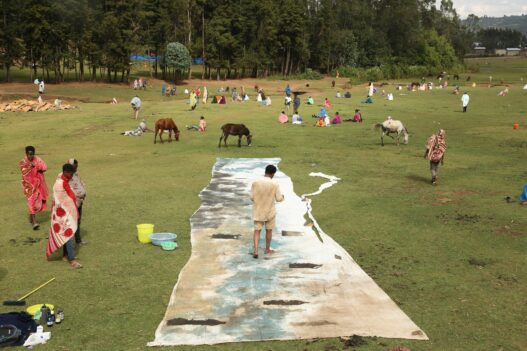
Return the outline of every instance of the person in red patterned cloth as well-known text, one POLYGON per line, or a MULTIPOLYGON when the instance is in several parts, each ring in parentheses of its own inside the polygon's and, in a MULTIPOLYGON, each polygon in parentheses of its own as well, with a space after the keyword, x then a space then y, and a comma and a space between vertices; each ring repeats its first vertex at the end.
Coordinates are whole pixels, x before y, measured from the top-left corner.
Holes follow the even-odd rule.
POLYGON ((444 129, 439 129, 438 133, 434 134, 427 139, 426 149, 424 157, 430 161, 430 169, 432 177, 431 184, 435 185, 437 181, 437 174, 439 166, 439 163, 443 164, 444 160, 444 155, 446 150, 445 133, 444 129))
POLYGON ((53 187, 53 200, 51 214, 51 223, 46 251, 47 258, 61 247, 64 247, 65 258, 73 268, 81 268, 82 266, 75 256, 74 234, 77 230, 79 214, 76 203, 76 196, 69 184, 70 179, 72 178, 75 172, 75 167, 68 163, 62 166, 63 172, 58 176, 53 187))
POLYGON ((22 175, 22 184, 25 197, 26 197, 29 211, 29 220, 34 230, 38 230, 40 225, 36 220, 36 214, 46 210, 46 201, 49 195, 45 179, 44 173, 47 169, 46 163, 41 159, 35 155, 35 149, 32 145, 25 148, 26 156, 19 163, 22 175))

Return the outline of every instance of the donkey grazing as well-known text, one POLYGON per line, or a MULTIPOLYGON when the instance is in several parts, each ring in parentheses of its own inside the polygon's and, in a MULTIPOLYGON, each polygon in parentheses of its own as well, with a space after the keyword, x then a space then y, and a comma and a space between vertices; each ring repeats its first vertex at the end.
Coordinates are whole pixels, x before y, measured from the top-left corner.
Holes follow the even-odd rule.
POLYGON ((399 146, 399 139, 402 133, 404 137, 404 144, 408 144, 408 140, 409 136, 408 131, 401 121, 397 120, 394 120, 389 116, 387 120, 382 123, 379 123, 374 126, 375 129, 382 129, 381 138, 381 146, 384 146, 383 138, 385 135, 389 136, 393 139, 396 139, 389 134, 393 133, 397 133, 396 141, 399 146))
POLYGON ((165 130, 169 130, 169 142, 172 142, 172 132, 174 132, 174 137, 176 141, 179 141, 179 136, 180 132, 178 128, 172 118, 163 118, 165 119, 160 119, 155 122, 155 131, 154 144, 156 144, 156 139, 159 132, 159 138, 161 143, 163 143, 162 135, 165 130))
POLYGON ((220 149, 222 140, 223 139, 225 148, 227 145, 226 141, 229 135, 238 136, 238 147, 241 147, 241 142, 242 136, 246 136, 247 141, 247 145, 250 146, 252 141, 252 136, 248 128, 243 124, 236 124, 228 123, 221 126, 222 134, 220 137, 218 146, 220 149))

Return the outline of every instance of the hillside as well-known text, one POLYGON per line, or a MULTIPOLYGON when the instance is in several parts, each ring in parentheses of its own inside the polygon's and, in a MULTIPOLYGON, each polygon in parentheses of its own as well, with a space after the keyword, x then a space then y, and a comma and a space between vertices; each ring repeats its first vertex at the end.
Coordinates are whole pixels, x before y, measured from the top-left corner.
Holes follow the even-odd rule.
MULTIPOLYGON (((507 28, 517 30, 527 35, 527 15, 521 15, 519 16, 515 16, 493 17, 480 17, 478 23, 479 27, 484 28, 494 27, 497 28, 507 28)), ((462 21, 467 25, 467 20, 462 21)))

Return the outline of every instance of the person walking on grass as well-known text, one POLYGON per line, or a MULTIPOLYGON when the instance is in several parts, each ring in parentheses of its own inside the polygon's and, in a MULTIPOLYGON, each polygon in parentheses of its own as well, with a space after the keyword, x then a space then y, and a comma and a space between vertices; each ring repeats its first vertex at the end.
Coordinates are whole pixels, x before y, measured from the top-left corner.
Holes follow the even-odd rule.
POLYGON ((440 129, 437 133, 430 136, 427 142, 424 157, 430 161, 430 169, 432 178, 431 181, 432 185, 436 185, 437 179, 437 174, 439 166, 439 163, 443 164, 444 160, 444 155, 446 150, 445 133, 444 129, 440 129))
POLYGON ((83 203, 84 203, 86 196, 86 191, 84 183, 81 178, 78 172, 78 161, 72 158, 68 160, 69 164, 73 165, 74 169, 74 173, 72 177, 69 181, 69 184, 76 197, 76 203, 79 215, 77 229, 75 233, 75 240, 76 244, 81 245, 87 244, 87 242, 83 241, 81 237, 80 230, 83 203))
POLYGON ((62 246, 64 253, 63 260, 69 262, 73 269, 83 267, 77 259, 75 254, 74 235, 77 230, 78 226, 79 213, 76 204, 77 200, 75 194, 71 188, 69 183, 75 172, 75 167, 67 162, 62 168, 62 172, 58 176, 53 187, 53 197, 51 223, 46 251, 46 256, 48 257, 62 246))
POLYGON ((274 165, 268 165, 265 170, 265 174, 264 178, 253 182, 251 188, 251 199, 253 203, 254 238, 254 245, 253 258, 258 259, 258 248, 261 231, 265 225, 266 239, 265 254, 270 254, 275 251, 271 249, 272 231, 275 226, 275 219, 276 215, 275 208, 275 201, 280 202, 284 200, 284 197, 280 190, 279 185, 273 178, 277 170, 274 165))
POLYGON ((470 98, 468 94, 468 92, 464 92, 464 93, 461 98, 463 110, 464 114, 467 110, 468 104, 469 104, 470 98))
POLYGON ((139 111, 141 107, 141 102, 140 98, 136 95, 131 101, 131 106, 133 110, 134 115, 133 119, 134 118, 137 120, 139 116, 139 111))
POLYGON ((39 95, 43 95, 45 91, 45 85, 44 80, 41 80, 39 83, 39 89, 38 87, 39 95))
POLYGON ((36 214, 46 210, 46 203, 49 193, 46 183, 44 174, 47 170, 47 166, 45 162, 35 155, 35 148, 32 146, 26 146, 25 151, 26 155, 19 163, 22 175, 22 185, 24 194, 26 198, 29 211, 29 220, 34 230, 38 230, 40 226, 36 219, 36 214))
POLYGON ((190 93, 189 99, 189 103, 191 108, 191 111, 194 111, 196 109, 197 103, 197 96, 194 90, 190 93))

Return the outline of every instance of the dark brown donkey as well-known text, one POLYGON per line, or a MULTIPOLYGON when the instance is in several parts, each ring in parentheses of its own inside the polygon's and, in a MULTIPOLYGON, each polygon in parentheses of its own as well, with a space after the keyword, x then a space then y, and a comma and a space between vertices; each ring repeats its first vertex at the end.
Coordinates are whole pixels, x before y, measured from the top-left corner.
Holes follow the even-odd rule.
POLYGON ((155 122, 155 131, 154 144, 156 144, 156 139, 159 132, 159 138, 161 143, 163 143, 162 135, 165 130, 169 130, 169 142, 172 142, 172 132, 174 132, 174 137, 176 141, 179 141, 179 136, 180 132, 172 118, 163 118, 165 119, 160 119, 155 122))
POLYGON ((218 147, 221 147, 221 142, 223 138, 225 148, 227 145, 226 141, 229 135, 239 136, 238 143, 238 147, 241 147, 241 142, 242 136, 246 136, 248 146, 251 146, 252 136, 248 128, 243 124, 235 124, 229 123, 225 124, 221 127, 222 133, 220 137, 218 147))

